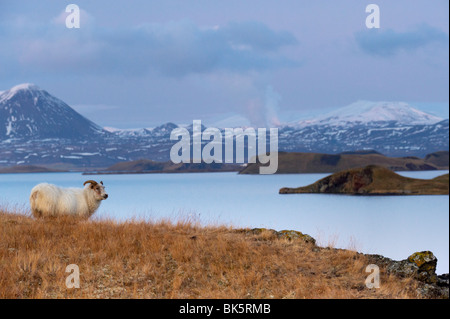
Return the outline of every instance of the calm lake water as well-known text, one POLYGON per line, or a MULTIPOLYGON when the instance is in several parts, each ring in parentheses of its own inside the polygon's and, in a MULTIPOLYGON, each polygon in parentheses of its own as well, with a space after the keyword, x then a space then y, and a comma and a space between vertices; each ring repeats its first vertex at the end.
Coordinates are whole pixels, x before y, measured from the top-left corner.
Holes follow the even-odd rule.
MULTIPOLYGON (((339 195, 309 194, 279 195, 278 190, 282 187, 297 187, 312 183, 328 174, 264 175, 238 175, 234 173, 198 173, 83 176, 79 173, 36 173, 32 174, 0 174, 0 206, 15 207, 29 210, 28 198, 31 188, 41 182, 49 182, 65 187, 81 187, 83 182, 88 179, 103 180, 109 195, 96 214, 96 218, 111 218, 119 220, 136 219, 158 220, 162 218, 174 220, 188 218, 203 224, 224 224, 239 227, 264 227, 278 230, 293 229, 313 236, 322 247, 330 244, 340 248, 350 248, 367 253, 376 253, 398 260, 406 258, 415 251, 432 250, 438 259, 437 274, 449 272, 449 196, 382 196, 370 197, 339 195)), ((424 172, 401 172, 406 176, 420 178, 432 178, 449 171, 428 171, 424 172)))

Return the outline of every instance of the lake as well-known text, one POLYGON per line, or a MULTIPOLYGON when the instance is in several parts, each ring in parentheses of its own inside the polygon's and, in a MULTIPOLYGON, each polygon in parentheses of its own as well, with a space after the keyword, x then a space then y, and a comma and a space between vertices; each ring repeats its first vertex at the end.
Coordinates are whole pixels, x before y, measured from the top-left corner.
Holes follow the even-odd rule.
MULTIPOLYGON (((31 174, 0 174, 0 206, 15 207, 29 210, 28 196, 32 187, 41 182, 49 182, 65 187, 80 187, 86 179, 103 180, 109 195, 96 214, 96 218, 111 218, 119 220, 136 219, 156 220, 161 219, 189 219, 205 225, 230 225, 236 227, 264 227, 278 230, 293 229, 313 236, 321 246, 332 245, 339 248, 350 248, 366 253, 377 253, 396 260, 405 259, 415 251, 430 250, 438 257, 437 274, 449 272, 449 196, 376 196, 370 197, 341 195, 307 194, 278 195, 280 187, 297 187, 312 183, 329 174, 257 175, 239 175, 235 173, 205 173, 114 175, 84 176, 79 173, 35 173, 31 174)), ((420 172, 400 172, 405 176, 420 178, 432 178, 449 171, 424 171, 420 172)))

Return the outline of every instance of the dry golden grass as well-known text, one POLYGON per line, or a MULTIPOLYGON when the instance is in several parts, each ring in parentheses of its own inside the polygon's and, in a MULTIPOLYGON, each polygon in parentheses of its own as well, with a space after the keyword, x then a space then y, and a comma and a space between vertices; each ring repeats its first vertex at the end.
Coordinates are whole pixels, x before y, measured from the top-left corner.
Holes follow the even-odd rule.
POLYGON ((24 214, 10 213, 0 209, 0 298, 416 298, 416 284, 414 280, 389 277, 381 273, 381 289, 368 289, 365 285, 367 260, 365 256, 350 250, 344 250, 319 248, 301 241, 291 241, 276 238, 271 232, 263 232, 257 235, 241 230, 218 226, 203 227, 191 222, 172 223, 165 221, 151 223, 147 222, 82 221, 66 218, 37 220, 24 214), (65 270, 70 263, 78 265, 80 272, 80 288, 67 288, 65 284, 68 275, 65 270))

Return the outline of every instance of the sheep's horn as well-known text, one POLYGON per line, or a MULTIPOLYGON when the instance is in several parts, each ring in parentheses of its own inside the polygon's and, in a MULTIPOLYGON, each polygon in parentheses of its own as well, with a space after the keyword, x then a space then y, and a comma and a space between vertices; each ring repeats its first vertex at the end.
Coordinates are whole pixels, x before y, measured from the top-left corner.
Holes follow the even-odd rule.
POLYGON ((88 183, 90 183, 95 186, 95 185, 99 184, 95 181, 91 180, 88 180, 84 182, 83 186, 87 184, 88 183))

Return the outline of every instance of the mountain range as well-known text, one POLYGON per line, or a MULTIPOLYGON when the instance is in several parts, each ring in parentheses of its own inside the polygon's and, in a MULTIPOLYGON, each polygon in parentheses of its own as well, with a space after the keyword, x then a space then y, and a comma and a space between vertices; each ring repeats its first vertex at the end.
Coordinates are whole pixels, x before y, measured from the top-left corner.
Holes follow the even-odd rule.
MULTIPOLYGON (((0 93, 0 166, 7 167, 18 165, 40 165, 60 169, 70 169, 79 170, 108 167, 119 162, 146 159, 157 161, 169 161, 171 148, 175 141, 170 141, 170 132, 179 125, 166 123, 157 127, 134 130, 103 128, 78 113, 63 101, 33 84, 21 84, 0 93)), ((423 157, 427 154, 449 149, 449 119, 444 119, 422 112, 402 102, 380 102, 358 101, 348 106, 309 120, 279 126, 279 151, 291 152, 339 153, 360 150, 373 150, 389 156, 416 156, 423 157)), ((192 125, 185 127, 192 133, 192 125)))

